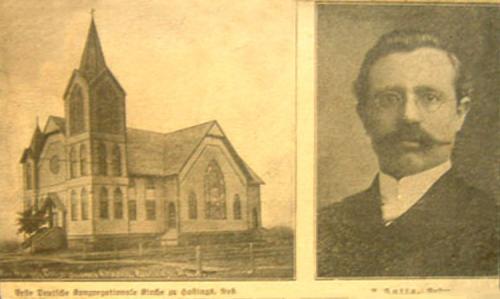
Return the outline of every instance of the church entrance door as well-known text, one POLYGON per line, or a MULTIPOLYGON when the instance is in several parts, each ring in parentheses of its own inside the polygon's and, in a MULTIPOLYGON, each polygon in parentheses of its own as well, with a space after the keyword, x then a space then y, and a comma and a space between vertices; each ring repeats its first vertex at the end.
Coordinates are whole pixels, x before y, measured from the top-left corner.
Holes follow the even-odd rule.
POLYGON ((48 220, 48 227, 51 228, 56 227, 60 227, 64 229, 66 228, 65 213, 64 207, 57 195, 49 194, 45 199, 41 208, 48 220))

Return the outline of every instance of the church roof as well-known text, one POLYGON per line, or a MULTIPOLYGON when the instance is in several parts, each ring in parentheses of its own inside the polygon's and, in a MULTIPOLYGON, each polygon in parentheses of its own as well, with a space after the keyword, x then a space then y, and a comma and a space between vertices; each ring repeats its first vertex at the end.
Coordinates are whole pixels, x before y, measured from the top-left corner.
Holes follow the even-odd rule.
POLYGON ((55 116, 49 116, 47 123, 48 125, 52 119, 53 123, 57 126, 60 131, 64 133, 65 131, 65 119, 61 117, 55 116))
POLYGON ((165 163, 166 167, 165 172, 166 175, 176 174, 180 172, 185 164, 202 140, 208 133, 212 126, 217 122, 213 121, 186 128, 166 134, 165 135, 165 163))
POLYGON ((163 134, 139 129, 127 128, 127 165, 129 173, 140 175, 151 175, 164 176, 164 166, 163 162, 164 156, 164 149, 163 134))
MULTIPOLYGON (((220 138, 246 177, 250 184, 263 184, 264 182, 246 165, 224 134, 216 121, 211 121, 165 134, 139 129, 127 128, 127 160, 128 172, 132 175, 170 176, 179 174, 206 136, 211 135, 220 138)), ((114 81, 120 90, 125 94, 124 90, 106 65, 103 52, 93 17, 92 18, 79 69, 74 71, 66 88, 64 95, 65 100, 75 79, 83 76, 89 85, 99 82, 100 78, 106 76, 114 81)), ((46 137, 53 133, 60 132, 64 134, 66 122, 64 118, 54 116, 50 116, 43 133, 37 125, 30 147, 26 148, 21 159, 22 164, 28 156, 37 159, 43 147, 46 137)))
POLYGON ((34 159, 38 159, 39 156, 42 150, 44 141, 45 141, 45 137, 40 128, 37 123, 37 125, 33 133, 29 147, 24 150, 20 161, 22 163, 24 163, 28 157, 29 156, 30 156, 34 159))
MULTIPOLYGON (((146 175, 167 176, 179 174, 192 155, 214 126, 219 126, 215 120, 190 127, 164 134, 151 131, 129 128, 127 130, 127 147, 128 169, 129 173, 133 175, 146 175)), ((243 162, 225 136, 223 140, 233 157, 240 166, 247 179, 252 183, 263 184, 264 182, 243 162)))
MULTIPOLYGON (((171 176, 179 174, 205 137, 211 134, 213 128, 219 132, 219 136, 242 171, 251 184, 264 184, 263 180, 243 161, 222 131, 216 121, 210 121, 205 123, 200 124, 168 133, 160 133, 146 130, 131 128, 127 128, 127 158, 128 172, 133 175, 171 176)), ((58 131, 64 134, 65 130, 65 118, 54 116, 49 117, 43 133, 37 125, 35 130, 29 147, 24 150, 21 159, 21 163, 25 162, 26 158, 30 156, 36 160, 42 151, 46 137, 54 132, 53 127, 57 127, 58 131)))
POLYGON ((158 176, 173 175, 179 173, 182 167, 192 153, 210 128, 213 122, 208 122, 202 124, 165 134, 149 131, 130 128, 127 128, 127 148, 128 170, 131 174, 144 175, 160 175, 158 176))
POLYGON ((87 37, 81 59, 79 68, 74 70, 64 92, 63 98, 66 98, 70 90, 73 85, 73 81, 78 77, 83 77, 90 86, 101 79, 99 78, 107 77, 111 79, 122 93, 125 95, 125 91, 106 64, 103 51, 96 27, 94 18, 92 17, 87 37))
POLYGON ((103 71, 107 69, 102 48, 95 24, 94 19, 92 18, 84 50, 81 59, 79 70, 86 77, 89 82, 93 80, 96 77, 103 71))
POLYGON ((34 153, 38 153, 41 151, 43 142, 44 142, 44 135, 41 130, 39 126, 37 125, 35 130, 33 134, 30 146, 34 153))

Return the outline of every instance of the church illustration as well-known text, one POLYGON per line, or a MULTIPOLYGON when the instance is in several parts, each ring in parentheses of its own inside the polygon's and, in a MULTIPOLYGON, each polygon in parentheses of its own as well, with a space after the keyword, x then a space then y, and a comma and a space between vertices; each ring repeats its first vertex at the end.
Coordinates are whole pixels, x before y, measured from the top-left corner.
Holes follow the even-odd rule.
POLYGON ((236 152, 216 120, 167 133, 162 133, 126 127, 126 93, 107 66, 95 24, 92 18, 79 68, 73 71, 63 96, 65 117, 50 116, 43 128, 36 126, 30 144, 24 151, 20 162, 23 170, 23 202, 25 210, 49 207, 48 228, 57 228, 64 232, 69 247, 78 247, 85 243, 151 240, 158 240, 165 244, 195 243, 204 238, 251 235, 252 231, 261 227, 260 186, 264 183, 236 152))

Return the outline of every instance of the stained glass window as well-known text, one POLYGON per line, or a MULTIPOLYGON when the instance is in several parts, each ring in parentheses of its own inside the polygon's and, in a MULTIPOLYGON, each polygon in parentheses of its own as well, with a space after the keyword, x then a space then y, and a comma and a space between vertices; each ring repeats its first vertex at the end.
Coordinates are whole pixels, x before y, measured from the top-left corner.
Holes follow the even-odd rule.
POLYGON ((226 203, 225 186, 224 177, 222 172, 218 164, 214 159, 209 164, 206 170, 204 181, 205 193, 205 214, 207 219, 226 219, 226 203))

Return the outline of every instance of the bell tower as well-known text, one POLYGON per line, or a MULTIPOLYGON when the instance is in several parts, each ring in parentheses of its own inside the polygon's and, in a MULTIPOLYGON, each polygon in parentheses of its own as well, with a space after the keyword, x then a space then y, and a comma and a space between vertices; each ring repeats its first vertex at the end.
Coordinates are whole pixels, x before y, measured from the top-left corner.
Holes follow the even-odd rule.
POLYGON ((106 63, 93 15, 92 16, 79 67, 74 70, 64 93, 65 119, 65 144, 67 161, 67 195, 69 211, 68 232, 81 232, 77 234, 68 233, 68 239, 89 238, 94 238, 101 234, 106 234, 127 231, 127 220, 123 217, 125 205, 127 201, 126 194, 128 183, 126 153, 126 135, 125 92, 108 67, 106 63), (113 220, 113 226, 108 224, 113 220))
POLYGON ((82 176, 105 177, 126 177, 126 154, 125 143, 126 137, 125 92, 106 64, 100 40, 97 31, 93 15, 91 21, 81 59, 79 68, 74 71, 64 94, 66 123, 66 141, 69 165, 69 179, 77 178, 82 176))

